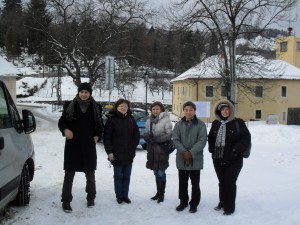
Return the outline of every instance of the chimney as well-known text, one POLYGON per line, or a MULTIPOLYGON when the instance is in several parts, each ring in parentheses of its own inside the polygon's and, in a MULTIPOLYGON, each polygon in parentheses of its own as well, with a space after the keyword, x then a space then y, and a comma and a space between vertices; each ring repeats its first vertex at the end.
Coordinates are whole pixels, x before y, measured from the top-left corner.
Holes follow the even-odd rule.
POLYGON ((292 34, 293 28, 292 27, 288 27, 287 31, 288 29, 288 36, 291 36, 292 34))

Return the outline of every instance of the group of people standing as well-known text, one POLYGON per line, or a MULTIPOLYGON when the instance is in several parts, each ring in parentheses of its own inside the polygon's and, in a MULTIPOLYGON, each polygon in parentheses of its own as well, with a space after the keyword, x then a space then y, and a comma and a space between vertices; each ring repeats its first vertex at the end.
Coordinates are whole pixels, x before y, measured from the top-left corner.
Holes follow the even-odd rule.
MULTIPOLYGON (((216 105, 214 110, 216 118, 213 122, 208 135, 205 123, 196 117, 196 105, 189 101, 183 104, 183 111, 184 117, 176 123, 173 129, 169 116, 161 102, 155 102, 151 104, 150 109, 151 113, 146 123, 144 137, 147 144, 147 158, 146 167, 154 172, 157 192, 151 199, 160 203, 164 201, 166 182, 166 170, 169 165, 169 155, 166 151, 166 143, 172 142, 177 151, 176 156, 176 164, 178 171, 180 204, 176 207, 176 211, 182 211, 189 206, 189 213, 196 213, 201 198, 200 181, 200 172, 203 167, 203 151, 208 140, 208 148, 212 156, 214 166, 219 182, 219 202, 215 210, 223 210, 225 215, 230 215, 235 212, 236 182, 243 165, 243 153, 251 143, 251 135, 243 120, 235 117, 234 105, 229 100, 221 100, 216 105), (191 179, 191 198, 188 192, 188 183, 191 179)), ((64 166, 65 174, 61 197, 62 207, 65 212, 72 212, 71 204, 72 198, 72 185, 75 172, 84 172, 86 177, 87 207, 93 207, 95 203, 96 192, 95 175, 97 157, 96 152, 96 144, 102 137, 103 130, 103 143, 108 159, 114 167, 114 186, 117 204, 126 203, 130 205, 131 201, 128 195, 132 165, 140 136, 139 129, 132 115, 129 101, 125 99, 119 99, 109 112, 107 122, 103 125, 101 114, 102 106, 93 100, 91 86, 87 83, 82 83, 78 88, 78 93, 72 101, 65 104, 63 112, 58 124, 60 130, 66 138, 64 158, 64 166)))

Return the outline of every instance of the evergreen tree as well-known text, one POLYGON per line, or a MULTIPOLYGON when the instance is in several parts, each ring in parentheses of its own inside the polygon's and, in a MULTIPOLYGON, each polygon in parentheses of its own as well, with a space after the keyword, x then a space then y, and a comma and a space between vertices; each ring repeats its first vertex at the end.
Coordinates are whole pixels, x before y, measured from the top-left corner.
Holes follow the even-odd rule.
POLYGON ((197 50, 195 46, 194 33, 194 32, 190 30, 183 34, 183 35, 181 38, 181 44, 180 63, 180 68, 182 71, 182 72, 190 68, 200 61, 197 58, 197 50))
POLYGON ((25 32, 23 24, 23 18, 22 5, 21 0, 4 0, 3 3, 4 6, 2 11, 1 18, 1 38, 3 41, 4 46, 6 47, 7 55, 10 56, 17 56, 21 54, 21 46, 22 46, 26 45, 25 32))
POLYGON ((52 19, 50 14, 47 9, 47 7, 46 0, 29 0, 31 1, 27 4, 27 8, 25 16, 25 25, 27 30, 28 50, 28 54, 33 54, 38 53, 40 57, 41 56, 46 54, 46 43, 47 39, 46 34, 42 31, 47 31, 51 22, 52 19))

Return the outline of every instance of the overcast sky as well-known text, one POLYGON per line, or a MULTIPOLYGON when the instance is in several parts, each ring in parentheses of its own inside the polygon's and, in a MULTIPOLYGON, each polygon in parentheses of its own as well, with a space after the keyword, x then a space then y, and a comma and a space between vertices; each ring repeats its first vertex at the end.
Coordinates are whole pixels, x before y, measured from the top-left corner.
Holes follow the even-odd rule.
MULTIPOLYGON (((295 9, 291 14, 291 20, 290 24, 287 22, 283 22, 278 26, 274 26, 274 28, 287 31, 287 29, 289 26, 293 27, 294 31, 296 36, 300 38, 300 4, 299 0, 298 1, 298 5, 295 9)), ((149 0, 150 3, 154 5, 158 7, 158 8, 167 4, 175 0, 149 0)))
MULTIPOLYGON (((283 23, 278 26, 275 26, 274 28, 282 30, 288 30, 286 29, 290 26, 293 27, 295 34, 298 37, 300 37, 300 1, 298 0, 298 6, 294 8, 296 9, 291 13, 291 20, 290 24, 287 22, 281 22, 283 23)), ((158 8, 167 4, 175 0, 149 0, 149 4, 152 5, 156 6, 158 8)), ((2 5, 3 0, 0 0, 0 8, 2 5)), ((24 2, 24 1, 25 0, 21 1, 24 2)))

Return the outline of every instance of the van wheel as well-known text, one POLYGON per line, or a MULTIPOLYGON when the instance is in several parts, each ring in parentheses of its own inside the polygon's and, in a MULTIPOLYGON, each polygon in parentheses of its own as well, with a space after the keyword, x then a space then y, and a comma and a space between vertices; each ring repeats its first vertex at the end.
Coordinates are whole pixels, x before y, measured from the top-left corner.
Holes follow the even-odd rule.
POLYGON ((145 143, 141 145, 143 149, 143 150, 147 150, 147 143, 145 143))
POLYGON ((25 163, 25 164, 22 171, 21 178, 19 186, 19 190, 15 200, 15 204, 19 206, 24 206, 28 204, 30 200, 30 193, 29 195, 30 188, 30 184, 29 169, 27 163, 25 163))

